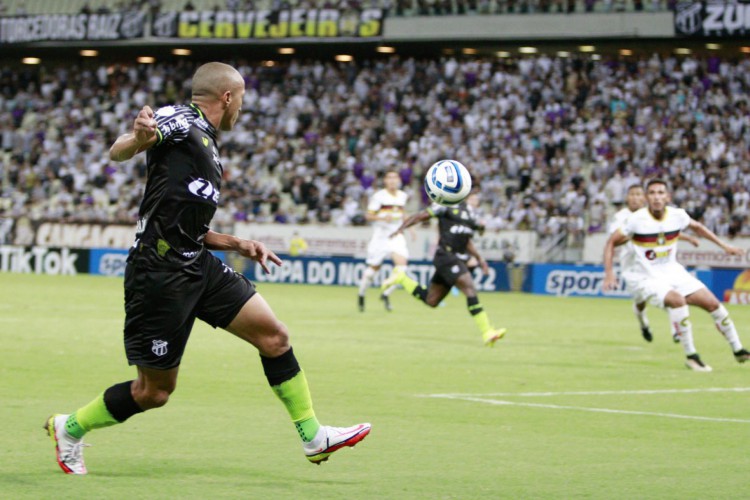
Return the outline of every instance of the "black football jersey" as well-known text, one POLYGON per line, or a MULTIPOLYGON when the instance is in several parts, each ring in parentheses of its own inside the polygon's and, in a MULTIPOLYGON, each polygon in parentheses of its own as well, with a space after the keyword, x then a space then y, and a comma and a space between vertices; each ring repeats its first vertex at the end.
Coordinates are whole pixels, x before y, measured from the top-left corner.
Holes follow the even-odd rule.
POLYGON ((452 207, 448 207, 436 204, 431 205, 427 210, 430 215, 438 219, 439 240, 438 247, 448 252, 452 253, 463 260, 468 260, 467 246, 476 229, 479 227, 475 211, 464 202, 452 207))
POLYGON ((157 124, 157 141, 147 152, 147 182, 143 199, 140 207, 136 233, 136 242, 131 252, 131 258, 142 264, 172 267, 184 267, 195 261, 204 250, 203 241, 218 205, 223 169, 220 162, 216 140, 217 130, 207 121, 198 106, 192 104, 161 107, 154 113, 157 124))

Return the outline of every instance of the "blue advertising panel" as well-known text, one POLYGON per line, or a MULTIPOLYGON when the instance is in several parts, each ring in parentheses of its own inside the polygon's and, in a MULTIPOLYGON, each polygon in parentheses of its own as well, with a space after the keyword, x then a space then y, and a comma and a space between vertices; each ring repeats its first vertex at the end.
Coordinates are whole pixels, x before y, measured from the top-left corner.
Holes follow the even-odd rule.
POLYGON ((122 249, 104 249, 99 248, 91 250, 89 264, 89 274, 111 276, 124 276, 125 266, 128 250, 122 249))
MULTIPOLYGON (((630 297, 625 288, 624 281, 620 278, 619 269, 616 269, 618 285, 615 290, 604 293, 602 289, 604 278, 604 268, 600 266, 555 264, 534 264, 529 266, 529 276, 524 290, 532 293, 561 296, 616 297, 630 297)), ((716 276, 725 270, 699 270, 691 272, 721 299, 724 294, 723 289, 717 292, 716 276)), ((731 276, 735 276, 739 271, 735 271, 731 276)), ((726 283, 729 278, 725 278, 722 283, 726 283)), ((748 281, 750 281, 750 272, 748 272, 748 281)))
MULTIPOLYGON (((478 292, 521 290, 532 293, 560 296, 609 297, 629 297, 618 272, 618 289, 606 293, 602 292, 604 273, 602 266, 558 264, 539 264, 523 265, 489 262, 489 272, 485 275, 478 268, 473 273, 478 292)), ((282 266, 269 265, 270 273, 266 275, 258 264, 236 254, 214 251, 214 255, 235 269, 241 271, 250 279, 258 283, 290 283, 323 285, 358 286, 367 266, 362 260, 351 257, 315 257, 279 255, 282 259, 282 266)), ((750 269, 714 269, 692 271, 719 299, 732 304, 750 304, 750 269)), ((128 250, 96 248, 90 250, 89 258, 77 261, 78 272, 109 276, 123 276, 128 250)), ((435 269, 431 261, 419 260, 409 262, 408 273, 423 286, 428 286, 435 269)), ((374 278, 372 286, 378 286, 391 274, 393 267, 391 263, 384 263, 374 278)))
POLYGON ((624 283, 618 278, 618 288, 605 294, 601 291, 604 278, 604 271, 602 266, 586 266, 559 264, 534 264, 530 266, 530 293, 564 296, 590 296, 627 297, 628 295, 624 288, 624 283))
POLYGON ((731 304, 750 304, 750 270, 746 269, 715 269, 710 272, 712 276, 712 281, 709 287, 719 299, 731 304))
MULTIPOLYGON (((258 263, 248 262, 243 273, 253 281, 259 283, 288 283, 351 286, 357 287, 367 266, 362 260, 351 257, 311 257, 279 255, 283 261, 281 266, 269 265, 270 273, 266 275, 258 263)), ((475 270, 475 281, 479 292, 510 291, 510 279, 506 264, 498 262, 489 262, 489 274, 485 275, 479 269, 475 270)), ((434 269, 431 261, 411 261, 406 271, 423 286, 427 286, 432 276, 434 269)), ((384 263, 373 280, 373 285, 378 286, 389 276, 393 269, 392 263, 384 263)))
MULTIPOLYGON (((129 250, 123 249, 107 249, 98 248, 90 250, 89 267, 89 273, 94 275, 117 276, 124 276, 126 261, 129 250)), ((226 262, 225 257, 225 252, 215 251, 211 252, 224 262, 226 262)))

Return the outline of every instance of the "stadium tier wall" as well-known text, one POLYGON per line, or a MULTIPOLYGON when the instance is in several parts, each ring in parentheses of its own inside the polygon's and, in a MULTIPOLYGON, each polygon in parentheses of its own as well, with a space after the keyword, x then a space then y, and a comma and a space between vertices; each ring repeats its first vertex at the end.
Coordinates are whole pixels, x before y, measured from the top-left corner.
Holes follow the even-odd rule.
MULTIPOLYGON (((136 45, 144 47, 180 43, 201 44, 208 41, 219 44, 274 44, 279 43, 320 44, 345 39, 349 43, 365 42, 392 43, 429 43, 446 46, 454 42, 545 41, 560 44, 601 40, 617 40, 633 42, 637 40, 674 40, 676 36, 687 35, 699 41, 705 37, 742 40, 750 30, 750 21, 743 4, 733 11, 730 3, 711 4, 726 11, 700 14, 701 3, 684 2, 679 11, 625 12, 588 12, 527 14, 505 13, 501 15, 451 15, 402 17, 389 15, 389 11, 381 8, 345 9, 297 9, 237 11, 203 10, 154 12, 138 11, 81 14, 77 13, 62 14, 42 13, 0 17, 0 44, 10 47, 15 44, 36 44, 40 47, 55 49, 73 48, 85 45, 94 48, 103 42, 109 47, 136 45), (65 46, 54 42, 68 42, 65 46)), ((682 42, 690 43, 696 40, 682 37, 682 42)))

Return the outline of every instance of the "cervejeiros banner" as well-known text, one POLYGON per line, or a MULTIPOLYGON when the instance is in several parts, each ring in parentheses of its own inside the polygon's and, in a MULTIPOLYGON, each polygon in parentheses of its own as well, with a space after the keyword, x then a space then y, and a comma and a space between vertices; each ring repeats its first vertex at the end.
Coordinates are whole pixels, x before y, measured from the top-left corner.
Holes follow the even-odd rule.
POLYGON ((283 9, 273 10, 263 9, 251 11, 196 11, 166 12, 158 14, 152 19, 151 36, 158 38, 201 39, 229 40, 236 39, 268 40, 281 39, 365 38, 369 39, 382 36, 385 11, 381 9, 346 10, 345 9, 283 9))
POLYGON ((674 11, 674 28, 677 35, 697 37, 741 37, 750 34, 750 2, 742 1, 708 0, 703 2, 687 1, 678 2, 674 11))
POLYGON ((51 41, 84 41, 119 40, 139 38, 144 36, 144 28, 146 24, 146 12, 117 12, 105 14, 58 14, 17 16, 0 18, 0 44, 27 43, 51 41))

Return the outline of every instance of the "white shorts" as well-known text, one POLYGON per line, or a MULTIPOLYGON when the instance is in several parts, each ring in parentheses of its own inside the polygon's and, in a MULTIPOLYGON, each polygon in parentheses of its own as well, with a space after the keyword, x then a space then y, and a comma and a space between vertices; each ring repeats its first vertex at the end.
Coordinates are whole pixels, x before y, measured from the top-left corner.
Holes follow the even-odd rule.
POLYGON ((664 300, 669 291, 674 291, 685 297, 705 287, 703 283, 692 275, 683 266, 674 266, 657 276, 653 276, 635 272, 623 272, 621 277, 625 280, 627 291, 632 295, 635 302, 640 303, 647 302, 658 307, 664 307, 664 300))
POLYGON ((389 259, 395 253, 408 259, 409 255, 406 239, 403 234, 399 234, 391 238, 387 238, 375 237, 371 239, 368 245, 366 263, 371 266, 380 266, 384 260, 389 259))

